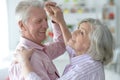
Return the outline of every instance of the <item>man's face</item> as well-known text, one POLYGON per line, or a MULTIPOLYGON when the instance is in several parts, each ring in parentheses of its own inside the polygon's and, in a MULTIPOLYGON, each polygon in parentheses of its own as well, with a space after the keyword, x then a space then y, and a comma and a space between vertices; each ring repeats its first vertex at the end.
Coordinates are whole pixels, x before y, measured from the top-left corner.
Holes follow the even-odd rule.
POLYGON ((25 27, 26 27, 25 36, 24 37, 38 44, 41 44, 42 41, 45 40, 46 36, 46 31, 48 27, 47 18, 46 14, 43 8, 31 8, 30 13, 30 15, 28 19, 27 23, 25 27))

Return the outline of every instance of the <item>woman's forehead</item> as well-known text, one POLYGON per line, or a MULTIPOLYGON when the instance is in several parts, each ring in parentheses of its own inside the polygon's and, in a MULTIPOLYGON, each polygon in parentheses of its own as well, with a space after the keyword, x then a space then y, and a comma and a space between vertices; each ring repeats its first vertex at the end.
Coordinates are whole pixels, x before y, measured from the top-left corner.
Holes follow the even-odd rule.
POLYGON ((91 26, 89 22, 85 22, 81 23, 78 27, 78 29, 85 29, 86 30, 91 29, 91 26))

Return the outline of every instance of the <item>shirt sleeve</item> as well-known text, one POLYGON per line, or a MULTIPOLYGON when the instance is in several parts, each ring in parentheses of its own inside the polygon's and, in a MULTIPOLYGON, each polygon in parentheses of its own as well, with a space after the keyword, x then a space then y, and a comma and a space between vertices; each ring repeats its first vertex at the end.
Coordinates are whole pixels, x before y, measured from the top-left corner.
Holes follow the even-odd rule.
POLYGON ((53 60, 54 59, 63 54, 65 51, 66 50, 64 42, 60 28, 58 24, 54 23, 53 22, 53 27, 52 25, 54 37, 53 38, 54 41, 50 43, 47 43, 46 45, 47 51, 46 52, 48 53, 46 53, 49 57, 50 58, 53 60))
POLYGON ((53 40, 55 42, 64 42, 62 35, 62 33, 60 27, 57 23, 53 23, 52 25, 53 35, 54 33, 53 40))
POLYGON ((81 78, 79 74, 78 72, 77 74, 77 72, 73 70, 70 70, 58 79, 56 80, 85 80, 81 78))

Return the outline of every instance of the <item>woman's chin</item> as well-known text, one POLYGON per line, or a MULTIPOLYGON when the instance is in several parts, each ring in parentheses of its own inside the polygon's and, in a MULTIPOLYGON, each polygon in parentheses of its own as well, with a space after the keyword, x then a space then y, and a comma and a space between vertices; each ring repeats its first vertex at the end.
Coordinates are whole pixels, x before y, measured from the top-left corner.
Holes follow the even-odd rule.
POLYGON ((74 43, 74 41, 70 40, 68 41, 68 45, 72 46, 74 43))

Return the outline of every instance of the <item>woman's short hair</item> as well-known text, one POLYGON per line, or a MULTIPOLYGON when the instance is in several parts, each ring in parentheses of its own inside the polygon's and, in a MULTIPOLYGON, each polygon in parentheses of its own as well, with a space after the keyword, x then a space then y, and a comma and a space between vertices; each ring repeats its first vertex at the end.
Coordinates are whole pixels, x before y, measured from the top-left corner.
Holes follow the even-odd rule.
POLYGON ((84 22, 88 22, 90 25, 92 31, 90 32, 89 37, 89 38, 91 42, 89 49, 87 53, 91 55, 90 56, 94 57, 92 58, 99 61, 100 61, 104 64, 108 64, 112 59, 113 55, 113 43, 114 45, 113 37, 109 29, 106 25, 102 24, 98 19, 87 18, 89 19, 85 19, 81 21, 79 25, 84 22))
POLYGON ((18 21, 22 20, 24 23, 29 17, 29 13, 31 12, 29 12, 32 6, 33 7, 41 7, 39 8, 43 7, 42 3, 38 0, 22 0, 24 1, 20 1, 16 7, 15 12, 17 20, 18 21))

